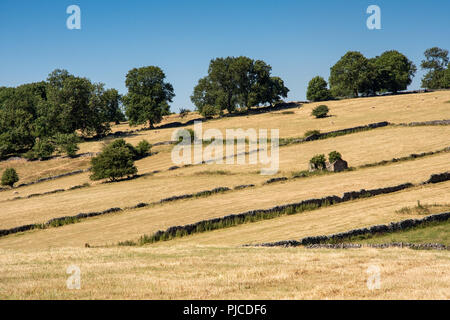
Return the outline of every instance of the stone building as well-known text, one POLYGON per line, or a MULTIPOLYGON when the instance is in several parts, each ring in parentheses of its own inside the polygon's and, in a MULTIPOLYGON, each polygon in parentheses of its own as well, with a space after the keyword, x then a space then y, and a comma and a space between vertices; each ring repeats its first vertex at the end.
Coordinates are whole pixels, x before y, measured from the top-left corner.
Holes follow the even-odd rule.
POLYGON ((335 172, 339 172, 348 169, 348 165, 347 161, 340 159, 339 159, 331 163, 327 163, 326 168, 328 171, 335 172))

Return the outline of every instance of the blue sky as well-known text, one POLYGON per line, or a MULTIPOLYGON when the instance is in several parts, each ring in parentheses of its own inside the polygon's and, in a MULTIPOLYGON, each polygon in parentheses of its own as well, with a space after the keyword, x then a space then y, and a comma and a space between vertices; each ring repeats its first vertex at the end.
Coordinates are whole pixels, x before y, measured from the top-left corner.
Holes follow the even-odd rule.
MULTIPOLYGON (((263 59, 273 67, 273 74, 282 77, 291 91, 287 100, 304 100, 308 81, 318 74, 328 79, 330 67, 348 50, 360 51, 369 58, 388 50, 395 49, 401 51, 418 66, 426 49, 433 46, 450 49, 450 1, 438 0, 421 1, 409 0, 382 1, 344 0, 336 1, 264 0, 158 0, 70 0, 0 0, 0 86, 14 86, 24 83, 44 80, 53 69, 63 68, 78 76, 83 76, 126 94, 125 75, 131 68, 150 65, 160 66, 174 87, 176 95, 171 109, 176 112, 180 107, 194 109, 189 97, 198 79, 206 75, 209 62, 214 57, 245 55, 255 59, 263 59), (70 30, 66 29, 66 7, 74 4, 81 7, 82 30, 70 30), (373 3, 381 8, 382 30, 368 30, 366 8, 373 3)), ((418 89, 423 72, 419 70, 410 89, 418 89)))

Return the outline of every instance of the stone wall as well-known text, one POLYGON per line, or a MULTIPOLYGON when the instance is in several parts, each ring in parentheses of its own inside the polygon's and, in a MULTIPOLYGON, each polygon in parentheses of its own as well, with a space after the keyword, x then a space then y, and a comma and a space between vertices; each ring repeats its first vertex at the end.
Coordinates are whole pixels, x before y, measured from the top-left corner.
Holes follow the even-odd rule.
POLYGON ((450 172, 446 172, 444 173, 431 175, 430 179, 423 183, 425 184, 433 184, 443 182, 450 180, 450 172))
POLYGON ((443 244, 435 243, 426 243, 422 244, 408 243, 399 242, 401 243, 394 243, 372 244, 362 244, 350 243, 328 244, 321 244, 307 245, 306 248, 311 249, 349 249, 362 248, 364 247, 381 249, 390 248, 408 248, 418 250, 450 250, 450 247, 443 244))
MULTIPOLYGON (((275 247, 273 246, 293 247, 303 245, 303 246, 318 245, 328 242, 341 242, 357 236, 362 236, 377 235, 402 231, 425 224, 433 222, 442 222, 450 219, 450 212, 438 214, 428 216, 422 219, 409 219, 398 222, 393 222, 387 225, 376 225, 366 228, 354 229, 346 232, 329 235, 327 235, 308 237, 298 240, 291 240, 260 244, 260 246, 275 247)), ((339 244, 335 244, 335 246, 339 246, 339 244)))
MULTIPOLYGON (((342 197, 334 195, 328 196, 322 198, 305 200, 295 203, 281 205, 266 209, 251 210, 246 212, 235 214, 231 214, 223 217, 200 221, 192 224, 181 226, 173 226, 164 231, 160 230, 152 236, 155 237, 167 236, 172 237, 178 233, 191 234, 204 227, 213 228, 210 226, 221 225, 231 225, 236 222, 240 223, 256 217, 260 219, 269 218, 284 213, 289 214, 301 209, 316 208, 368 197, 396 192, 413 187, 415 186, 411 182, 394 186, 367 190, 363 189, 344 193, 342 197)), ((149 204, 141 202, 132 207, 126 208, 112 208, 99 212, 83 213, 73 216, 68 216, 51 219, 46 223, 40 225, 42 226, 48 226, 56 222, 61 222, 72 219, 81 219, 129 209, 141 208, 146 206, 196 197, 207 196, 212 194, 230 191, 231 189, 227 187, 220 187, 214 189, 162 199, 160 201, 149 204)), ((37 224, 33 224, 5 230, 0 230, 0 237, 10 234, 29 230, 36 228, 37 224)), ((430 176, 429 182, 435 176, 439 177, 438 182, 450 180, 450 172, 430 176)), ((313 241, 305 244, 313 244, 320 243, 329 239, 325 236, 321 237, 314 237, 307 241, 313 241)), ((388 230, 383 226, 374 226, 372 231, 382 232, 388 230)), ((352 232, 366 232, 366 229, 359 229, 352 232)), ((409 220, 403 223, 407 225, 409 220)), ((395 223, 392 229, 397 225, 395 223)))
POLYGON ((367 130, 379 128, 388 126, 390 123, 386 121, 382 121, 384 122, 372 123, 367 125, 348 128, 333 131, 322 133, 310 135, 310 136, 303 138, 296 139, 290 142, 291 143, 299 143, 311 141, 315 141, 321 139, 322 139, 328 136, 339 135, 343 135, 358 131, 362 131, 367 130))
MULTIPOLYGON (((38 179, 38 180, 27 183, 22 183, 12 189, 14 189, 26 186, 28 186, 43 182, 49 181, 65 177, 74 175, 79 174, 90 171, 90 169, 86 169, 84 170, 78 170, 62 174, 54 176, 38 179)), ((12 190, 10 188, 0 188, 0 191, 12 190)))
POLYGON ((334 195, 321 198, 304 200, 300 202, 277 206, 267 209, 253 210, 237 214, 233 214, 218 218, 203 220, 195 223, 182 226, 176 226, 170 227, 164 231, 160 230, 149 237, 159 241, 159 239, 175 237, 179 234, 187 235, 195 233, 199 230, 214 230, 219 226, 239 224, 253 217, 259 217, 261 220, 265 218, 270 218, 284 212, 290 212, 294 213, 301 208, 318 208, 361 198, 368 197, 395 192, 413 187, 414 185, 409 183, 399 185, 390 187, 367 190, 363 189, 359 191, 346 192, 342 197, 334 195))
POLYGON ((443 120, 436 120, 419 122, 403 123, 397 124, 400 126, 427 126, 446 125, 450 125, 450 120, 445 120, 445 119, 443 120))
POLYGON ((63 192, 68 191, 76 190, 78 189, 85 188, 90 186, 87 182, 86 184, 73 186, 67 189, 58 189, 41 193, 29 194, 31 195, 20 197, 22 196, 15 197, 11 199, 10 200, 10 201, 23 199, 27 199, 39 196, 49 195, 63 192))
MULTIPOLYGON (((9 229, 0 230, 0 237, 20 232, 23 232, 38 228, 45 228, 54 225, 60 225, 83 219, 117 212, 132 209, 136 209, 153 205, 185 199, 197 197, 206 196, 213 194, 226 192, 232 190, 227 187, 219 187, 214 189, 210 190, 201 191, 196 193, 190 194, 186 194, 163 199, 159 201, 151 203, 139 203, 133 206, 125 208, 118 208, 116 207, 107 209, 103 211, 99 211, 86 213, 80 213, 76 215, 72 216, 68 216, 58 217, 52 219, 44 223, 39 223, 21 226, 9 229)), ((53 191, 45 194, 54 193, 58 193, 53 191)), ((77 188, 82 187, 80 186, 76 186, 77 188)))

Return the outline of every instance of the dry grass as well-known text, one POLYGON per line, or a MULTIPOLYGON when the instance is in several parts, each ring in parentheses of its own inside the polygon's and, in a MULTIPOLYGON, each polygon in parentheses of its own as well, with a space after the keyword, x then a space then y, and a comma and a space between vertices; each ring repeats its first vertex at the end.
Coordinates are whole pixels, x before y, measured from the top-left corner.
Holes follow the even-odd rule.
MULTIPOLYGON (((327 235, 370 226, 378 224, 385 224, 394 221, 399 221, 411 218, 424 218, 421 214, 401 215, 395 212, 404 205, 414 205, 419 200, 424 203, 432 203, 450 200, 450 181, 437 185, 429 185, 381 196, 344 203, 296 215, 279 217, 275 219, 246 224, 226 229, 213 231, 152 245, 156 246, 169 247, 175 245, 189 246, 204 245, 235 246, 247 244, 255 244, 287 240, 297 240, 307 236, 327 235)), ((432 213, 445 212, 447 207, 432 213)))
MULTIPOLYGON (((344 192, 362 189, 370 189, 395 185, 407 182, 418 183, 426 180, 433 173, 447 171, 450 158, 450 153, 404 163, 399 163, 387 166, 371 168, 331 175, 292 180, 284 183, 274 184, 192 200, 185 200, 154 207, 128 211, 111 215, 88 219, 80 223, 47 230, 38 230, 20 235, 14 235, 0 239, 0 247, 5 248, 19 247, 24 248, 33 247, 38 248, 72 246, 82 246, 86 242, 97 245, 133 239, 143 234, 148 234, 171 226, 189 224, 200 220, 222 216, 233 213, 238 213, 253 209, 266 208, 281 204, 334 194, 340 195, 344 192)), ((33 202, 41 209, 33 217, 31 213, 32 207, 22 211, 16 210, 17 218, 21 212, 25 212, 22 216, 23 222, 35 220, 39 217, 54 215, 56 211, 64 214, 68 204, 63 207, 56 196, 54 202, 48 201, 52 197, 47 197, 45 202, 33 202)), ((90 201, 102 203, 104 209, 114 204, 121 206, 125 203, 106 203, 102 198, 95 197, 90 201)), ((0 212, 1 221, 12 225, 11 214, 0 212)), ((133 197, 123 189, 123 193, 126 198, 133 197)), ((92 194, 91 188, 79 191, 92 194)), ((144 202, 147 198, 140 198, 144 202)))
MULTIPOLYGON (((326 102, 330 109, 331 118, 315 119, 310 115, 313 108, 322 103, 316 103, 304 104, 300 109, 289 109, 296 114, 285 115, 280 112, 276 112, 247 116, 225 118, 209 121, 203 124, 203 129, 215 128, 225 132, 225 129, 241 128, 270 129, 280 129, 280 137, 301 137, 306 131, 317 129, 323 132, 335 130, 381 121, 388 121, 396 123, 433 120, 450 118, 450 110, 445 102, 450 99, 450 91, 438 91, 440 92, 380 97, 350 99, 326 102)), ((152 143, 171 140, 172 132, 178 129, 168 128, 140 132, 133 136, 125 139, 129 142, 136 144, 142 139, 146 139, 152 143)), ((101 147, 101 142, 89 142, 81 145, 80 152, 99 151, 101 147)), ((190 113, 188 117, 181 121, 178 115, 173 115, 166 118, 163 123, 178 121, 183 122, 200 117, 195 113, 190 113)), ((115 130, 126 131, 130 129, 123 123, 115 130)))
POLYGON ((19 176, 20 180, 18 184, 32 182, 41 178, 53 176, 77 170, 89 168, 90 164, 90 157, 82 157, 74 159, 62 158, 58 158, 46 161, 34 161, 30 162, 25 160, 0 161, 0 173, 6 168, 11 167, 15 168, 19 176))
MULTIPOLYGON (((253 181, 261 183, 267 178, 262 176, 248 175, 231 176, 217 175, 212 179, 210 175, 189 176, 181 179, 175 176, 169 177, 151 176, 118 183, 97 184, 88 188, 34 198, 11 201, 0 201, 0 229, 10 228, 15 226, 46 221, 52 218, 69 215, 74 215, 81 212, 101 211, 113 207, 122 207, 133 206, 141 202, 151 203, 171 196, 208 190, 222 186, 227 186, 231 188, 238 185, 243 181, 253 181)), ((68 180, 74 183, 83 176, 81 175, 68 180)), ((53 188, 57 188, 58 182, 54 182, 53 188)), ((22 190, 18 195, 23 195, 22 190)))
MULTIPOLYGON (((385 187, 407 182, 417 183, 426 180, 432 174, 449 170, 450 153, 446 153, 410 161, 340 173, 299 179, 262 186, 267 177, 258 174, 260 166, 235 166, 203 165, 167 171, 173 164, 170 159, 171 146, 159 146, 151 149, 159 153, 136 162, 140 173, 164 170, 155 175, 113 184, 92 183, 89 188, 23 200, 6 201, 14 197, 72 187, 89 181, 89 174, 85 173, 0 193, 0 229, 31 223, 42 222, 54 217, 135 205, 139 202, 151 202, 174 195, 196 192, 222 186, 232 187, 243 184, 257 184, 255 188, 181 201, 89 219, 76 224, 8 236, 0 239, 0 299, 136 298, 157 299, 278 299, 327 298, 398 299, 403 298, 432 299, 448 299, 450 290, 449 252, 421 252, 409 250, 382 250, 368 249, 343 251, 267 248, 236 248, 242 244, 301 238, 308 235, 328 234, 370 225, 406 219, 395 211, 418 203, 450 203, 450 182, 423 186, 391 194, 360 200, 290 216, 205 233, 141 248, 83 248, 85 243, 96 246, 134 239, 174 225, 182 225, 209 218, 334 194, 339 195, 347 191, 385 187), (66 269, 69 264, 78 264, 82 270, 82 291, 66 290, 66 269), (382 290, 369 291, 365 284, 369 264, 379 264, 382 270, 382 290)), ((316 104, 306 104, 289 114, 278 112, 213 120, 204 124, 202 129, 215 128, 222 130, 234 128, 280 129, 280 137, 302 137, 306 131, 316 129, 326 132, 380 121, 405 122, 450 119, 450 90, 431 93, 347 100, 327 102, 333 117, 317 120, 309 115, 316 104)), ((314 154, 338 150, 353 167, 365 164, 448 147, 449 126, 430 127, 391 127, 280 148, 280 176, 306 169, 308 161, 314 154)), ((90 158, 58 159, 42 162, 9 161, 0 163, 0 170, 12 166, 18 170, 22 182, 88 167, 90 158)), ((144 138, 153 143, 170 140, 175 129, 159 129, 137 133, 125 139, 135 145, 144 138)), ((103 140, 81 143, 80 153, 101 151, 103 140)), ((199 117, 197 113, 191 113, 181 120, 177 114, 166 118, 163 122, 186 121, 199 117)), ((130 131, 127 123, 112 127, 114 131, 130 131)), ((420 216, 413 212, 408 217, 420 216)))
MULTIPOLYGON (((450 98, 450 90, 431 93, 333 101, 327 102, 333 113, 334 117, 323 119, 313 119, 310 115, 311 109, 318 104, 305 104, 292 115, 284 115, 278 112, 232 118, 227 118, 211 121, 204 124, 204 130, 215 127, 223 132, 228 128, 247 128, 280 129, 280 137, 300 137, 308 130, 319 129, 323 132, 356 126, 379 121, 406 122, 432 120, 450 118, 450 110, 445 102, 450 98)), ((387 143, 385 150, 404 155, 413 145, 414 137, 418 141, 417 152, 423 148, 429 151, 433 144, 439 144, 436 131, 442 131, 441 136, 445 136, 446 126, 435 128, 419 128, 411 129, 412 138, 408 140, 410 134, 400 135, 406 140, 399 141, 400 137, 392 135, 389 138, 389 132, 397 133, 397 131, 385 131, 386 136, 372 137, 373 132, 368 132, 358 137, 365 141, 356 144, 361 147, 378 145, 380 147, 387 143), (428 135, 432 135, 434 139, 430 140, 428 135), (391 145, 396 147, 392 149, 387 147, 391 145)), ((28 182, 43 177, 89 167, 89 158, 73 159, 57 159, 43 162, 9 161, 0 162, 0 170, 11 166, 17 169, 22 182, 28 182)), ((170 157, 171 146, 159 146, 152 149, 162 153, 150 159, 142 160, 139 164, 139 171, 144 172, 166 169, 171 166, 170 157)), ((310 153, 331 149, 334 142, 344 141, 341 146, 337 144, 335 149, 340 147, 351 156, 347 149, 355 141, 347 140, 345 136, 340 138, 328 140, 289 149, 309 156, 310 153)), ((163 129, 139 132, 125 140, 136 145, 141 139, 148 139, 151 143, 170 140, 172 132, 179 129, 163 129)), ((104 141, 84 142, 80 146, 80 152, 99 152, 104 141)), ((283 162, 292 160, 287 150, 282 152, 287 153, 280 156, 282 171, 289 170, 289 166, 283 162)), ((121 124, 113 127, 113 131, 128 131, 132 129, 125 124, 121 124)), ((173 115, 166 118, 162 123, 167 123, 180 120, 178 115, 173 115)), ((185 120, 190 120, 199 116, 191 112, 185 120)), ((302 159, 297 159, 300 166, 304 166, 302 159)), ((356 154, 355 159, 363 159, 356 154)), ((242 166, 236 169, 247 169, 242 166)), ((380 153, 374 152, 375 156, 380 153)))
MULTIPOLYGON (((358 166, 364 164, 406 156, 412 153, 417 153, 433 151, 448 145, 448 137, 450 133, 450 127, 416 127, 414 128, 392 128, 380 129, 369 132, 363 132, 350 135, 280 148, 280 171, 278 176, 290 176, 292 172, 306 169, 310 158, 317 153, 327 154, 331 151, 336 150, 340 151, 351 166, 358 166)), ((123 190, 125 185, 130 194, 137 190, 136 197, 131 197, 130 201, 143 196, 139 190, 149 189, 158 191, 152 194, 155 200, 178 193, 190 193, 193 185, 195 191, 214 188, 220 185, 236 185, 241 178, 250 183, 259 183, 266 179, 258 174, 261 165, 201 165, 158 173, 154 177, 135 183, 118 183, 107 186, 89 180, 89 173, 86 173, 8 191, 0 192, 0 207, 1 202, 18 196, 25 197, 32 194, 45 192, 63 188, 67 189, 73 186, 88 183, 96 187, 90 190, 95 197, 100 196, 104 199, 108 199, 110 195, 114 194, 114 190, 123 190), (167 188, 160 189, 159 185, 176 186, 171 193, 164 194, 167 188), (222 175, 231 176, 239 173, 240 177, 218 177, 222 175), (210 175, 210 179, 206 179, 197 175, 210 175)), ((165 150, 160 153, 136 162, 140 173, 149 173, 156 169, 165 170, 172 165, 169 150, 165 150)), ((43 166, 43 162, 27 163, 30 173, 34 165, 43 166)), ((53 166, 52 161, 46 165, 53 166)), ((37 166, 34 171, 40 172, 37 166)))
MULTIPOLYGON (((327 155, 332 151, 336 150, 340 152, 345 160, 353 167, 409 155, 413 153, 428 152, 438 150, 450 145, 450 126, 435 126, 433 127, 392 127, 384 128, 306 143, 280 147, 279 152, 279 175, 289 175, 294 171, 307 170, 309 161, 315 154, 323 154, 327 155)), ((210 164, 206 165, 189 167, 170 174, 194 175, 207 169, 212 171, 225 170, 235 173, 259 172, 260 169, 270 167, 262 164, 249 165, 210 164)))
MULTIPOLYGON (((233 187, 240 184, 260 184, 269 178, 259 175, 257 165, 219 165, 215 164, 189 167, 124 182, 109 184, 92 183, 88 178, 89 173, 81 174, 0 193, 0 206, 4 208, 0 213, 0 228, 7 228, 30 223, 43 222, 54 217, 76 214, 80 212, 99 211, 112 207, 121 207, 132 206, 140 202, 153 202, 170 196, 207 190, 222 186, 233 187), (80 190, 11 202, 4 201, 15 197, 70 187, 87 182, 93 185, 87 190, 80 190)), ((447 145, 450 134, 450 127, 437 127, 393 128, 382 129, 280 148, 280 175, 291 176, 292 172, 306 169, 310 158, 317 153, 327 153, 337 149, 352 166, 405 156, 415 152, 419 153, 436 150, 447 145)), ((152 168, 171 167, 170 153, 163 152, 137 162, 140 173, 152 172, 152 168)), ((449 159, 449 154, 411 161, 406 165, 407 171, 425 161, 430 168, 435 167, 429 174, 447 170, 449 166, 439 166, 441 159, 449 159)), ((392 183, 409 181, 409 173, 404 171, 405 178, 392 183)), ((309 179, 292 186, 299 190, 298 184, 308 183, 309 179)), ((315 183, 314 188, 320 191, 321 186, 315 183)), ((340 175, 332 181, 344 179, 340 175)), ((321 178, 320 183, 329 178, 321 178)), ((359 174, 365 175, 364 171, 359 174)))
POLYGON ((428 215, 435 214, 441 212, 450 212, 450 204, 437 204, 439 203, 427 204, 421 203, 419 199, 416 206, 409 206, 403 207, 397 210, 396 213, 403 215, 428 215))
POLYGON ((450 299, 450 256, 448 252, 426 251, 415 251, 407 249, 390 249, 382 250, 368 249, 339 251, 310 249, 202 247, 189 248, 173 247, 165 248, 56 249, 36 252, 24 251, 0 250, 0 299, 213 299, 450 299), (66 272, 67 267, 74 264, 81 268, 81 290, 67 290, 66 281, 69 276, 66 272), (381 289, 372 291, 367 288, 368 267, 373 265, 380 266, 381 289))
MULTIPOLYGON (((290 110, 296 113, 288 115, 277 112, 248 116, 226 118, 210 121, 203 125, 204 129, 214 128, 222 130, 235 128, 280 129, 280 137, 299 137, 309 130, 317 129, 323 132, 351 127, 380 121, 403 122, 423 121, 450 118, 450 110, 446 102, 450 97, 450 91, 438 91, 440 92, 418 94, 343 100, 326 102, 332 112, 333 117, 322 119, 313 119, 310 115, 311 111, 318 103, 305 104, 301 108, 290 110)), ((44 176, 52 175, 88 167, 89 157, 75 160, 65 159, 58 159, 41 162, 32 162, 18 161, 0 162, 0 171, 6 167, 13 166, 18 169, 18 173, 24 182, 28 182, 44 176)), ((127 142, 137 144, 141 139, 146 139, 152 143, 171 140, 171 135, 175 129, 167 128, 140 132, 126 138, 127 142)), ((100 151, 104 141, 93 141, 80 144, 80 153, 100 151)), ((177 121, 185 122, 200 116, 193 112, 181 121, 178 115, 170 115, 161 124, 177 121)), ((142 127, 131 128, 125 123, 113 127, 113 132, 120 131, 127 131, 142 127)), ((171 147, 155 147, 154 150, 166 150, 171 147)), ((167 157, 162 161, 167 165, 167 157)), ((157 163, 152 170, 158 169, 157 163)))

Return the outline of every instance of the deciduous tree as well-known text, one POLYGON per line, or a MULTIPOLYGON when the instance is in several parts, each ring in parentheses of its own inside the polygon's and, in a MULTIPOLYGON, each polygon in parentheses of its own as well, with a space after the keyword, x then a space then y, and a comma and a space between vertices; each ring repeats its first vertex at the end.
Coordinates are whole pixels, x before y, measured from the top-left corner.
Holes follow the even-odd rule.
POLYGON ((126 85, 128 89, 128 93, 123 99, 126 109, 126 113, 131 125, 145 124, 147 121, 152 129, 156 123, 160 123, 164 115, 168 115, 170 111, 169 104, 175 95, 172 84, 165 82, 166 76, 160 68, 155 66, 147 66, 149 67, 135 68, 129 71, 126 77, 126 85))
POLYGON ((317 76, 310 80, 310 81, 308 85, 307 92, 307 99, 312 102, 329 100, 331 97, 331 93, 327 86, 327 83, 323 77, 317 76))

